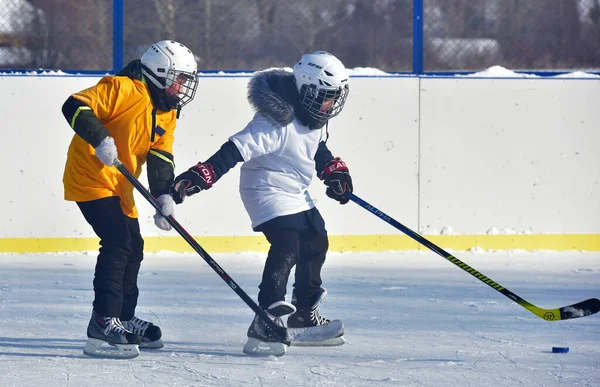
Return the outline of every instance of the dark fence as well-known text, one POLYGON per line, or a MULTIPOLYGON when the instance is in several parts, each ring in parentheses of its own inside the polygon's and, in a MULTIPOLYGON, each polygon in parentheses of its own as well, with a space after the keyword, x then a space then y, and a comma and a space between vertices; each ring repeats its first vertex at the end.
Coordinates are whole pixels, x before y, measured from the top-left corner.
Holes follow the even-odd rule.
POLYGON ((3 0, 0 12, 0 68, 13 70, 44 69, 72 71, 114 72, 131 59, 138 58, 153 42, 164 39, 174 39, 188 45, 197 56, 200 70, 250 70, 271 67, 291 66, 302 54, 320 49, 332 52, 348 67, 373 67, 389 72, 425 73, 478 71, 497 64, 513 70, 546 71, 600 71, 600 0, 253 0, 3 0))

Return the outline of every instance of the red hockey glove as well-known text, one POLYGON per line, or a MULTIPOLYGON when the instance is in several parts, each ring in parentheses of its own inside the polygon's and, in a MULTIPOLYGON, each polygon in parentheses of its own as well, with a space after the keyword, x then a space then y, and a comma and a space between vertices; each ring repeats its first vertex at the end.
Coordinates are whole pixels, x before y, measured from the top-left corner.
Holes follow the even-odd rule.
POLYGON ((328 187, 326 191, 327 196, 337 201, 341 204, 346 204, 349 200, 342 194, 353 191, 352 179, 351 179, 348 168, 345 163, 338 157, 326 164, 324 169, 319 177, 328 187))
POLYGON ((211 164, 199 162, 199 163, 193 166, 185 172, 176 177, 170 188, 170 192, 176 204, 182 203, 186 196, 190 196, 199 192, 210 188, 216 180, 216 175, 211 164))

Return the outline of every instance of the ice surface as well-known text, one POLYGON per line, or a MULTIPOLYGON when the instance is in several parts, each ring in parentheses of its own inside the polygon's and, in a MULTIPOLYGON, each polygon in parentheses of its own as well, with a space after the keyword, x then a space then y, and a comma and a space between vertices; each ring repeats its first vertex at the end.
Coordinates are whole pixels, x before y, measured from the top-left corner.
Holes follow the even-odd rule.
MULTIPOLYGON (((92 278, 96 255, 0 255, 0 386, 345 386, 600 386, 600 314, 556 323, 544 321, 432 252, 388 252, 384 253, 330 254, 322 275, 329 294, 322 307, 323 315, 344 320, 347 344, 331 348, 290 348, 283 358, 251 358, 241 352, 253 313, 202 259, 194 255, 149 254, 143 263, 139 281, 141 292, 137 315, 160 325, 164 333, 164 349, 144 352, 135 360, 98 360, 82 355, 92 296, 92 278), (570 346, 569 354, 552 354, 552 346, 570 346)), ((533 304, 546 308, 556 308, 600 296, 600 253, 504 252, 456 252, 457 257, 533 304)), ((215 259, 251 297, 255 298, 264 260, 263 254, 213 254, 215 259)))

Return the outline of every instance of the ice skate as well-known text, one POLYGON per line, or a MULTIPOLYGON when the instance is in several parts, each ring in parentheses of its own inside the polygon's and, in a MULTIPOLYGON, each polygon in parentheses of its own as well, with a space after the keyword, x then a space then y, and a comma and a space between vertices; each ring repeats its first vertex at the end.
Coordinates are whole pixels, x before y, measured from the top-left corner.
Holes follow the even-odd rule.
MULTIPOLYGON (((255 356, 283 356, 286 352, 286 345, 276 341, 277 339, 269 330, 267 323, 262 320, 258 315, 256 315, 247 332, 248 340, 243 349, 244 354, 255 356)), ((284 327, 282 318, 295 312, 295 306, 284 301, 280 301, 274 303, 268 307, 265 311, 268 317, 278 325, 284 327)))
POLYGON ((135 334, 140 335, 142 340, 139 347, 143 349, 159 349, 165 346, 164 345, 161 339, 162 333, 160 328, 152 323, 135 317, 130 320, 122 321, 124 327, 135 334))
POLYGON ((327 290, 322 288, 315 301, 311 306, 307 307, 298 305, 295 290, 292 297, 292 303, 297 309, 295 313, 288 317, 287 324, 290 336, 301 336, 303 332, 318 326, 323 328, 330 327, 333 329, 339 329, 339 334, 335 337, 322 340, 294 340, 293 345, 296 346, 339 346, 344 344, 345 340, 343 336, 343 325, 340 320, 331 320, 325 317, 320 314, 320 305, 327 294, 327 290))
POLYGON ((119 318, 103 316, 94 311, 88 325, 87 332, 88 340, 83 350, 84 355, 104 358, 131 359, 139 356, 139 345, 142 338, 124 327, 119 318), (104 344, 109 344, 109 347, 103 347, 104 344))

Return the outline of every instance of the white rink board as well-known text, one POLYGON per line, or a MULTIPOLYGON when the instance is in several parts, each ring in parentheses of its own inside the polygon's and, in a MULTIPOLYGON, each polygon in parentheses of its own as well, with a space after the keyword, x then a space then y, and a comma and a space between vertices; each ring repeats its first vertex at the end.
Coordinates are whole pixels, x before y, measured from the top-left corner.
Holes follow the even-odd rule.
MULTIPOLYGON (((330 123, 329 148, 348 163, 359 196, 415 230, 435 233, 448 226, 456 233, 485 233, 492 228, 538 233, 600 233, 600 162, 600 115, 593 104, 600 99, 600 80, 558 80, 379 77, 352 77, 350 95, 344 112, 330 123)), ((95 84, 99 77, 37 76, 0 76, 1 95, 5 120, 4 142, 6 146, 0 157, 5 170, 3 188, 0 192, 4 215, 0 221, 0 238, 95 237, 75 205, 63 200, 62 175, 68 144, 73 133, 61 114, 62 103, 72 93, 95 84)), ((230 135, 244 127, 253 114, 246 101, 247 76, 202 76, 196 99, 183 110, 176 134, 175 155, 178 174, 194 163, 211 156, 230 135)), ((177 209, 176 217, 193 236, 224 236, 255 235, 238 195, 239 167, 230 172, 210 190, 190 199, 177 209)), ((396 234, 390 226, 354 205, 342 207, 325 197, 322 183, 316 180, 311 188, 331 235, 396 234)), ((151 207, 138 195, 142 230, 145 236, 168 235, 153 227, 151 207)))
MULTIPOLYGON (((75 204, 63 200, 62 176, 67 149, 73 133, 61 113, 61 106, 70 94, 95 84, 99 77, 0 77, 0 87, 11 92, 4 96, 6 122, 14 123, 5 135, 5 142, 12 145, 0 155, 3 165, 9 165, 4 180, 10 183, 0 193, 0 199, 5 203, 4 216, 0 221, 0 238, 31 237, 95 237, 75 204)), ((343 113, 330 122, 329 148, 349 164, 357 188, 369 200, 385 204, 386 210, 399 214, 410 224, 417 224, 418 78, 352 78, 351 94, 343 113), (393 168, 394 179, 401 183, 402 189, 394 192, 384 185, 396 182, 381 180, 389 175, 387 168, 393 168)), ((176 130, 175 149, 176 173, 180 173, 197 162, 206 160, 234 133, 243 129, 253 115, 246 98, 246 87, 249 77, 202 77, 195 100, 184 108, 176 130)), ((257 235, 250 229, 250 222, 238 194, 239 164, 211 189, 187 200, 184 205, 176 208, 176 218, 193 236, 257 235)), ((333 234, 371 234, 384 232, 390 228, 353 205, 342 207, 326 197, 322 183, 316 178, 311 190, 326 220, 329 232, 333 234)), ((142 231, 145 236, 167 235, 156 228, 152 222, 153 209, 138 194, 136 201, 139 207, 142 231)), ((146 184, 145 171, 139 179, 146 184)))
MULTIPOLYGON (((418 78, 352 78, 351 91, 343 112, 330 122, 328 148, 348 163, 355 186, 373 201, 387 201, 386 207, 393 213, 403 214, 407 221, 416 224, 418 207, 417 197, 418 101, 418 78), (406 187, 399 192, 384 192, 385 166, 393 166, 395 175, 406 187)), ((246 98, 247 77, 231 78, 214 77, 200 79, 199 94, 190 105, 185 107, 186 114, 178 124, 175 151, 177 171, 181 171, 199 161, 204 161, 217 151, 230 135, 244 128, 253 115, 246 98), (232 80, 236 86, 231 90, 232 80), (230 89, 223 87, 224 82, 230 89)), ((239 165, 230 171, 209 190, 187 200, 184 205, 177 208, 177 218, 192 235, 256 235, 251 229, 250 222, 238 194, 239 165)), ((389 225, 365 215, 363 210, 354 206, 341 206, 325 196, 325 186, 315 177, 311 189, 311 193, 324 217, 330 234, 373 234, 389 232, 389 225)), ((145 231, 149 235, 159 235, 152 223, 145 231)), ((142 209, 141 201, 136 200, 142 209)))
POLYGON ((591 233, 600 231, 600 115, 597 104, 600 99, 600 80, 521 79, 421 79, 421 186, 420 225, 422 231, 429 232, 447 227, 457 234, 482 233, 494 227, 500 231, 506 229, 522 233, 591 233))

